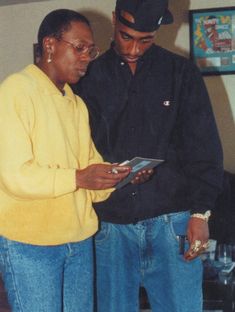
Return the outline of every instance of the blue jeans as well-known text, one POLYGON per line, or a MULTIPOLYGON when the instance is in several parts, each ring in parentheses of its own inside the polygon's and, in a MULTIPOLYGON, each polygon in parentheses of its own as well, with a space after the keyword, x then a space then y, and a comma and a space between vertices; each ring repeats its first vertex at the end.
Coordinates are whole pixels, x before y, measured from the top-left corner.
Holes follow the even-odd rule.
POLYGON ((0 237, 0 271, 2 272, 5 288, 8 294, 8 299, 13 312, 93 312, 93 307, 93 247, 91 238, 77 243, 72 243, 55 246, 38 246, 20 243, 0 237))
POLYGON ((187 263, 179 252, 179 241, 177 236, 185 234, 189 218, 190 217, 188 212, 165 215, 159 217, 138 222, 137 224, 121 225, 102 222, 101 229, 95 237, 96 247, 97 291, 97 308, 98 312, 135 312, 139 311, 139 287, 142 286, 146 289, 152 312, 202 312, 202 265, 199 258, 187 263))

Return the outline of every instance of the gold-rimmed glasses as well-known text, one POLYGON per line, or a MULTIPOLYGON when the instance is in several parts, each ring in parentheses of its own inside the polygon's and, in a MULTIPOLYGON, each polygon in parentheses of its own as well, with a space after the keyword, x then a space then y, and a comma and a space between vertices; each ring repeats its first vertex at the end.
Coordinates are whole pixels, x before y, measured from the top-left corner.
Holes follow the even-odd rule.
POLYGON ((95 45, 90 46, 90 47, 85 44, 86 43, 80 42, 76 43, 76 44, 63 39, 58 39, 58 41, 62 41, 68 44, 74 48, 79 55, 88 54, 91 60, 93 60, 98 57, 100 52, 98 47, 95 45))

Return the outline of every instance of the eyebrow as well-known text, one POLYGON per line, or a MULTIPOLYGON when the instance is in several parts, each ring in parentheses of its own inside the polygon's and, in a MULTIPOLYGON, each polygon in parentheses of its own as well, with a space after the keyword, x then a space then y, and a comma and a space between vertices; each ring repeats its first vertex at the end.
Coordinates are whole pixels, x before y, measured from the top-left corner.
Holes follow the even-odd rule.
MULTIPOLYGON (((147 35, 149 36, 144 36, 136 39, 140 40, 150 39, 154 38, 154 35, 147 35)), ((125 32, 121 30, 120 31, 121 35, 123 35, 127 36, 132 39, 134 39, 134 37, 130 35, 130 34, 125 32)))

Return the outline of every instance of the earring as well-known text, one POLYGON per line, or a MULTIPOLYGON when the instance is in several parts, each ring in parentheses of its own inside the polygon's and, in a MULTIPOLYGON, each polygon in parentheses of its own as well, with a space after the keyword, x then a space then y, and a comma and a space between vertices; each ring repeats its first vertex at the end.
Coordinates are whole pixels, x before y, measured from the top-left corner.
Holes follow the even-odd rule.
POLYGON ((51 63, 52 61, 51 52, 49 52, 47 60, 47 63, 51 63))

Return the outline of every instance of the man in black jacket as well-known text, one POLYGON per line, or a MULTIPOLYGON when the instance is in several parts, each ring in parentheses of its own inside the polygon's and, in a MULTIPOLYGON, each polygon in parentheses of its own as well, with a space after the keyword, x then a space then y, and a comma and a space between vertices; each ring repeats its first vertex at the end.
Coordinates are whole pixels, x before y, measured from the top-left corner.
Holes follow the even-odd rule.
POLYGON ((163 159, 164 161, 155 171, 151 179, 143 184, 130 184, 115 191, 107 201, 94 205, 101 222, 100 230, 96 236, 97 290, 98 312, 139 312, 138 296, 140 284, 146 289, 150 303, 153 312, 202 312, 202 269, 199 254, 206 248, 209 235, 207 221, 221 187, 222 175, 222 151, 210 102, 204 83, 196 66, 186 59, 155 45, 154 40, 157 28, 162 24, 169 24, 174 20, 168 8, 167 0, 117 0, 115 11, 113 15, 114 39, 110 49, 91 64, 87 74, 77 87, 77 91, 84 99, 89 109, 93 139, 99 151, 108 162, 122 162, 137 156, 163 159))

